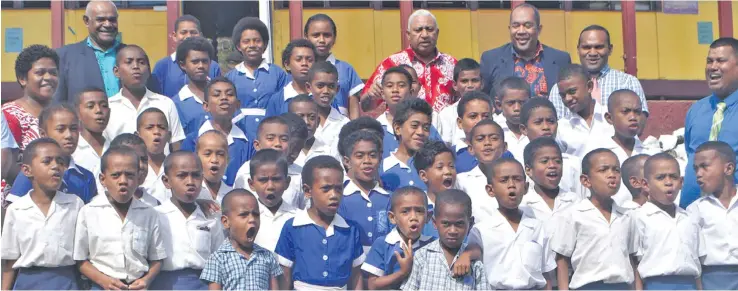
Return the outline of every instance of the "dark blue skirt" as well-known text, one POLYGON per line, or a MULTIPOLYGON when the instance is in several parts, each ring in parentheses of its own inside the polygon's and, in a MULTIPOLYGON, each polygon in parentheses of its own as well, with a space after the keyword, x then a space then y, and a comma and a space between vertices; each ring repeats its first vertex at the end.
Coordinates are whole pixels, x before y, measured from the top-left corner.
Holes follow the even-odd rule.
POLYGON ((710 266, 706 266, 702 265, 702 281, 704 290, 738 290, 738 265, 710 266))
POLYGON ((697 290, 696 282, 696 278, 693 276, 682 276, 672 275, 670 276, 656 276, 643 279, 644 283, 644 289, 649 290, 697 290))
POLYGON ((161 271, 157 276, 149 289, 152 290, 208 290, 208 285, 199 279, 202 270, 190 269, 180 269, 182 270, 168 271, 161 271))
POLYGON ((79 289, 77 280, 78 278, 75 264, 70 266, 58 267, 42 267, 20 268, 13 287, 14 290, 77 290, 79 289))
POLYGON ((587 284, 581 287, 576 289, 577 290, 629 290, 631 289, 629 284, 625 283, 605 283, 602 281, 597 281, 599 282, 595 282, 587 284))

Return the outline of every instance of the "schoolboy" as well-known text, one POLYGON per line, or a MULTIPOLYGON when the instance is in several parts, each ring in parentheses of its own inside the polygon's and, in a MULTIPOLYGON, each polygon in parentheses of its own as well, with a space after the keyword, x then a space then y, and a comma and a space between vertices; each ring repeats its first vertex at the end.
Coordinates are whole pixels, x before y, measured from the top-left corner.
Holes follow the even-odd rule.
POLYGON ((68 165, 68 158, 56 141, 49 138, 40 138, 29 143, 24 150, 22 172, 32 182, 32 188, 27 195, 19 198, 7 208, 2 231, 2 290, 41 290, 62 289, 71 290, 78 289, 75 261, 72 256, 74 241, 74 237, 67 234, 74 232, 77 216, 84 203, 78 196, 62 192, 58 190, 62 184, 62 176, 68 165), (48 245, 54 245, 54 251, 45 251, 48 245))
POLYGON ((110 140, 103 133, 109 121, 110 115, 110 110, 107 97, 103 89, 97 88, 86 88, 81 91, 75 100, 75 109, 79 116, 81 126, 76 150, 72 153, 72 157, 79 165, 93 173, 93 175, 99 175, 100 171, 100 158, 105 151, 109 148, 110 140))
POLYGON ((185 72, 188 82, 178 92, 172 99, 176 106, 185 135, 188 135, 198 128, 191 128, 190 123, 194 120, 205 114, 204 106, 203 102, 206 96, 207 92, 206 88, 210 79, 208 75, 209 69, 211 62, 215 55, 214 49, 211 43, 207 39, 197 36, 185 40, 176 48, 177 63, 181 70, 185 72))
POLYGON ((457 181, 458 189, 466 192, 472 201, 472 212, 474 219, 478 222, 497 211, 498 206, 496 200, 488 195, 483 186, 487 184, 488 176, 492 162, 503 156, 506 151, 505 137, 502 129, 493 119, 484 119, 477 123, 469 132, 467 136, 470 142, 469 151, 480 163, 473 170, 463 173, 458 174, 457 181))
POLYGON ((201 135, 197 140, 195 151, 203 167, 203 181, 200 193, 197 199, 205 199, 214 201, 220 206, 225 195, 233 189, 225 183, 224 178, 229 159, 229 149, 227 136, 221 132, 216 130, 208 130, 201 135))
POLYGON ((704 236, 706 255, 701 261, 702 265, 702 287, 706 290, 727 290, 738 289, 738 257, 733 251, 729 255, 725 253, 735 242, 733 234, 738 231, 738 224, 734 223, 738 217, 738 212, 736 208, 736 186, 733 176, 736 169, 736 155, 731 146, 723 142, 715 141, 708 141, 699 146, 695 151, 694 160, 694 167, 696 174, 697 182, 703 195, 687 208, 688 214, 698 221, 704 236))
POLYGON ((362 283, 360 267, 365 258, 360 238, 360 227, 352 221, 347 221, 337 213, 343 194, 343 169, 338 161, 328 156, 319 156, 307 161, 302 173, 304 194, 310 199, 310 207, 297 213, 295 217, 285 223, 275 250, 285 275, 281 288, 299 290, 333 288, 361 289, 362 283))
POLYGON ((564 166, 561 150, 555 140, 549 137, 540 137, 533 140, 524 149, 525 173, 532 181, 534 185, 524 191, 527 193, 522 199, 523 208, 531 209, 536 219, 546 222, 553 215, 580 201, 582 197, 575 193, 569 191, 560 187, 564 166))
MULTIPOLYGON (((304 166, 305 162, 310 158, 319 155, 331 154, 334 150, 330 148, 331 144, 327 144, 322 140, 316 138, 315 133, 319 125, 318 108, 318 104, 308 95, 302 94, 293 98, 288 107, 290 113, 293 113, 302 118, 306 125, 308 130, 308 136, 304 145, 300 150, 298 155, 294 163, 300 166, 304 166)), ((337 139, 334 139, 333 143, 335 144, 337 139)))
POLYGON ((498 122, 503 129, 508 147, 508 149, 519 162, 523 163, 523 151, 530 139, 521 132, 521 122, 520 115, 523 104, 531 98, 531 90, 530 86, 525 79, 516 76, 512 76, 504 79, 498 84, 495 101, 495 106, 501 110, 504 121, 498 118, 498 122))
POLYGON ((208 217, 195 202, 200 193, 203 177, 202 165, 195 154, 185 151, 178 151, 171 154, 165 159, 163 180, 164 184, 172 193, 172 197, 155 208, 159 215, 162 238, 166 252, 166 257, 162 263, 161 271, 151 286, 151 290, 207 290, 207 285, 199 280, 200 274, 205 266, 207 259, 221 244, 224 238, 219 219, 212 217, 208 217))
POLYGON ((256 17, 244 17, 237 22, 233 29, 232 39, 237 51, 243 55, 243 61, 224 76, 236 84, 240 105, 244 108, 266 108, 270 96, 285 87, 290 81, 290 76, 281 68, 274 64, 270 64, 263 58, 263 54, 266 50, 270 41, 269 30, 263 22, 256 17))
POLYGON ((289 138, 288 148, 286 152, 286 159, 290 165, 301 170, 301 166, 295 165, 294 162, 299 156, 299 154, 304 148, 308 138, 309 133, 308 127, 303 118, 294 113, 288 112, 279 115, 288 124, 289 138))
MULTIPOLYGON (((455 98, 459 100, 468 93, 474 91, 480 91, 483 83, 480 71, 480 65, 476 60, 469 58, 459 59, 454 67, 453 76, 454 81, 453 86, 455 98)), ((456 102, 442 109, 438 115, 434 119, 434 126, 438 129, 443 141, 449 145, 455 145, 455 142, 465 138, 464 133, 459 131, 459 127, 453 121, 462 115, 458 115, 458 106, 460 101, 456 102)))
POLYGON ((343 166, 346 170, 348 179, 344 184, 343 198, 337 213, 348 221, 352 221, 361 228, 361 242, 364 247, 364 253, 368 252, 370 248, 376 239, 389 233, 390 229, 387 212, 390 207, 390 193, 383 188, 378 178, 378 171, 381 158, 381 140, 376 134, 365 131, 357 131, 344 138, 340 145, 343 149, 344 155, 342 159, 343 166))
POLYGON ((138 184, 139 159, 135 152, 128 148, 116 147, 109 150, 102 156, 100 180, 106 190, 105 195, 98 195, 88 204, 83 207, 78 216, 75 233, 74 258, 78 263, 81 274, 92 280, 92 290, 113 289, 147 289, 160 271, 162 260, 167 257, 161 234, 160 222, 156 210, 137 199, 132 199, 138 184))
POLYGON ((648 189, 649 199, 641 208, 632 212, 634 233, 634 244, 636 252, 637 274, 635 284, 636 290, 697 290, 701 287, 700 276, 701 270, 700 261, 705 255, 705 241, 697 220, 691 218, 687 211, 674 204, 681 188, 683 179, 680 173, 680 166, 675 158, 666 153, 660 153, 648 158, 644 167, 643 187, 648 189))
POLYGON ((179 149, 181 142, 186 137, 175 105, 171 98, 153 92, 146 87, 146 82, 150 78, 149 61, 148 56, 141 47, 134 45, 129 45, 119 50, 116 56, 116 65, 113 69, 115 76, 120 79, 122 90, 108 99, 111 113, 110 119, 104 133, 109 138, 114 138, 123 133, 136 133, 137 125, 132 122, 144 111, 149 108, 156 108, 163 112, 171 133, 171 145, 165 148, 170 152, 179 149))
MULTIPOLYGON (((161 204, 158 200, 151 195, 146 188, 142 186, 148 176, 149 168, 149 161, 146 144, 144 142, 138 135, 127 133, 125 133, 120 135, 111 141, 111 147, 125 147, 134 151, 139 158, 139 166, 137 187, 133 195, 133 197, 150 206, 155 207, 161 204)), ((103 186, 99 183, 98 188, 101 193, 105 191, 103 186)))
MULTIPOLYGON (((174 29, 170 36, 174 43, 175 52, 168 56, 166 56, 156 62, 152 73, 160 83, 162 95, 170 97, 174 97, 188 82, 192 80, 188 74, 182 70, 177 57, 181 55, 177 50, 181 43, 190 38, 201 36, 201 32, 200 21, 195 17, 191 15, 182 15, 175 20, 174 29)), ((221 75, 221 70, 218 64, 211 58, 207 67, 206 72, 211 79, 221 75)))
POLYGON ((426 245, 413 254, 413 262, 411 274, 401 286, 401 290, 485 290, 489 289, 483 264, 480 260, 472 261, 471 270, 468 274, 458 278, 453 276, 452 270, 458 258, 465 250, 467 246, 465 239, 472 221, 471 200, 464 192, 452 189, 439 193, 436 199, 436 209, 433 215, 433 222, 439 233, 439 239, 426 245))
MULTIPOLYGON (((53 139, 61 147, 62 153, 68 161, 68 164, 64 171, 62 182, 58 190, 65 193, 77 195, 85 203, 89 203, 97 194, 97 189, 94 176, 90 171, 76 164, 72 156, 77 147, 79 136, 79 120, 73 108, 67 105, 61 104, 56 104, 43 109, 39 116, 39 131, 41 136, 53 139)), ((33 188, 33 184, 31 180, 24 175, 18 175, 10 190, 10 194, 6 198, 7 201, 12 202, 25 195, 33 188)))
MULTIPOLYGON (((386 190, 393 191, 398 188, 409 185, 418 187, 424 190, 427 189, 425 183, 421 180, 413 166, 413 157, 416 153, 428 139, 431 125, 432 109, 428 103, 421 99, 415 98, 409 98, 402 101, 398 106, 392 124, 394 132, 399 144, 398 148, 394 151, 384 156, 380 172, 380 177, 386 190)), ((384 137, 384 141, 387 142, 389 138, 384 137)))
POLYGON ((456 157, 456 167, 458 172, 462 173, 470 171, 478 165, 478 160, 469 152, 469 140, 465 137, 469 136, 471 130, 476 124, 482 120, 491 118, 493 110, 491 99, 484 93, 477 91, 471 91, 462 97, 458 103, 457 109, 458 117, 456 118, 458 129, 463 132, 463 138, 454 141, 453 146, 456 157))
POLYGON ((182 149, 195 152, 196 148, 196 142, 200 139, 200 135, 210 130, 216 130, 227 135, 228 144, 229 160, 225 172, 224 181, 227 185, 232 186, 234 182, 237 171, 242 164, 250 159, 253 150, 252 146, 243 130, 233 124, 232 120, 234 115, 240 107, 239 102, 236 96, 235 85, 229 80, 223 77, 218 77, 207 84, 203 107, 208 115, 208 119, 203 122, 196 131, 189 134, 182 145, 182 149))
POLYGON ((339 145, 341 141, 351 134, 358 131, 366 131, 372 133, 376 135, 380 138, 380 140, 384 145, 384 127, 377 120, 367 116, 363 116, 356 119, 350 121, 345 125, 341 129, 339 133, 338 139, 333 143, 335 144, 331 148, 336 150, 336 153, 332 153, 329 155, 341 157, 345 155, 345 153, 339 145))
POLYGON ((316 50, 312 43, 304 39, 297 39, 290 42, 285 48, 282 53, 283 66, 288 72, 291 81, 270 96, 266 104, 266 116, 275 116, 287 112, 290 99, 300 94, 309 94, 310 92, 307 87, 309 80, 309 71, 315 60, 316 50))
POLYGON ((427 188, 426 193, 428 197, 429 207, 431 213, 435 203, 437 194, 452 188, 456 185, 456 177, 457 173, 455 167, 455 157, 452 151, 441 141, 427 141, 416 153, 413 160, 413 165, 418 172, 419 177, 423 181, 427 188))
POLYGON ((623 184, 631 195, 632 199, 627 201, 623 205, 624 208, 635 209, 640 207, 650 199, 648 193, 643 186, 643 179, 645 179, 644 172, 644 166, 649 156, 645 154, 638 154, 630 157, 623 162, 621 169, 622 180, 623 184))
POLYGON ((366 259, 361 268, 367 276, 368 288, 372 290, 383 290, 398 289, 404 280, 409 276, 412 269, 412 253, 433 241, 433 237, 422 235, 422 230, 428 219, 427 198, 423 190, 413 186, 406 186, 395 191, 391 197, 391 203, 388 213, 388 217, 391 224, 396 226, 385 236, 378 237, 367 254, 366 259))
POLYGON ((164 160, 166 157, 165 147, 171 137, 165 114, 156 108, 148 108, 141 113, 137 119, 137 135, 143 140, 146 147, 146 153, 148 157, 148 169, 146 178, 141 186, 146 189, 146 191, 160 202, 167 200, 171 197, 171 193, 165 187, 161 179, 164 174, 163 167, 164 160))
POLYGON ((479 223, 475 223, 469 235, 469 244, 481 247, 481 254, 490 288, 496 290, 532 290, 544 288, 550 290, 553 271, 556 267, 554 256, 549 247, 549 238, 546 234, 543 222, 535 217, 531 213, 519 208, 528 188, 523 166, 516 160, 512 158, 501 158, 493 162, 490 168, 490 176, 485 187, 488 194, 496 199, 499 206, 498 211, 479 223))
POLYGON ((338 84, 338 72, 332 64, 328 62, 316 62, 310 69, 306 86, 318 106, 318 111, 319 123, 314 134, 316 139, 320 140, 325 144, 332 144, 334 139, 336 138, 342 126, 347 123, 349 119, 332 106, 336 93, 339 89, 338 84))
POLYGON ((556 253, 558 290, 578 289, 587 290, 620 290, 629 289, 634 280, 634 273, 630 255, 635 252, 632 243, 633 235, 630 216, 625 214, 626 210, 617 206, 612 199, 620 186, 620 163, 614 153, 607 149, 598 149, 586 154, 582 161, 581 183, 591 191, 591 197, 572 205, 569 211, 565 211, 557 218, 556 227, 551 240, 551 249, 556 253), (573 277, 569 278, 569 268, 573 268, 573 277))
POLYGON ((283 200, 283 194, 288 188, 291 181, 288 171, 288 164, 282 153, 272 149, 262 149, 256 153, 250 163, 250 169, 249 187, 255 191, 259 205, 261 226, 260 230, 255 239, 255 243, 269 251, 274 252, 282 228, 287 220, 295 216, 298 209, 283 200))
POLYGON ((421 83, 420 85, 418 74, 416 70, 412 65, 406 64, 400 64, 399 67, 400 67, 409 73, 411 77, 410 81, 410 85, 412 90, 411 93, 411 97, 413 97, 417 98, 422 88, 421 83))
POLYGON ((283 276, 283 272, 274 256, 271 252, 255 243, 255 239, 260 229, 260 209, 256 197, 245 189, 234 189, 225 196, 222 206, 223 212, 220 221, 228 232, 227 238, 209 258, 199 279, 208 282, 209 290, 279 290, 279 280, 283 276))

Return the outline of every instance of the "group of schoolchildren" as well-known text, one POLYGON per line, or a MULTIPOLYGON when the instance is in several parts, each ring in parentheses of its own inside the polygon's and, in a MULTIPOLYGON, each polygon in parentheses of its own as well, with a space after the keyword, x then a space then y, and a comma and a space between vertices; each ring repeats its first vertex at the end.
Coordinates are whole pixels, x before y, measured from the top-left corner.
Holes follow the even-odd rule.
MULTIPOLYGON (((321 14, 309 18, 304 32, 308 40, 290 41, 281 58, 288 73, 260 58, 269 39, 265 25, 255 18, 243 18, 235 27, 233 40, 245 60, 224 77, 209 78, 214 49, 203 37, 182 39, 173 57, 189 80, 173 98, 156 94, 144 87, 149 76, 148 57, 140 47, 129 46, 119 51, 115 70, 122 83, 121 93, 108 99, 103 90, 91 88, 80 93, 74 106, 52 105, 40 113, 39 126, 43 137, 24 148, 21 180, 14 183, 2 230, 2 289, 189 290, 212 289, 241 290, 290 289, 302 290, 375 289, 430 290, 523 289, 738 289, 738 259, 735 255, 736 154, 726 143, 709 141, 696 150, 694 165, 703 196, 685 210, 676 204, 682 182, 679 164, 673 157, 643 147, 638 138, 647 117, 634 91, 616 90, 604 105, 591 98, 592 85, 584 68, 574 65, 562 68, 558 81, 562 99, 574 113, 572 118, 558 121, 555 107, 545 98, 534 98, 526 81, 514 76, 501 81, 493 98, 482 92, 478 62, 462 58, 453 70, 457 102, 436 114, 428 103, 415 97, 418 74, 409 66, 389 68, 381 78, 382 95, 388 110, 375 119, 361 116, 350 121, 344 114, 358 110, 361 84, 352 68, 329 53, 337 30, 331 19, 321 14)), ((175 26, 199 26, 196 19, 186 16, 175 26)))

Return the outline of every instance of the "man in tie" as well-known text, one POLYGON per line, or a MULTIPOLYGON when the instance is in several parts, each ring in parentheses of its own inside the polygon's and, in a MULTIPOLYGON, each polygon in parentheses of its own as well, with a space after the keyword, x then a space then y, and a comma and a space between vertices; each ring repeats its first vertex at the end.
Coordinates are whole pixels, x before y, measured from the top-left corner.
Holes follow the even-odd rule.
MULTIPOLYGON (((598 25, 592 25, 583 29, 580 35, 577 47, 581 65, 585 67, 589 73, 593 85, 592 96, 599 106, 607 107, 607 102, 609 97, 612 92, 622 89, 627 89, 633 91, 640 97, 643 111, 647 117, 648 111, 648 107, 645 94, 640 83, 637 78, 622 71, 613 69, 608 65, 608 61, 611 54, 613 46, 610 41, 610 35, 607 29, 598 25)), ((571 117, 572 113, 565 105, 560 96, 558 86, 554 85, 550 91, 549 98, 556 108, 559 119, 567 118, 571 117)))
MULTIPOLYGON (((738 68, 738 41, 734 38, 721 38, 711 43, 706 62, 705 73, 707 82, 712 94, 694 103, 690 108, 686 116, 685 127, 685 146, 688 158, 688 164, 685 171, 684 182, 681 195, 680 206, 684 208, 701 196, 694 168, 695 166, 709 168, 715 165, 694 165, 694 154, 698 146, 707 141, 721 141, 730 145, 734 151, 738 150, 738 109, 738 68)), ((738 181, 738 172, 734 178, 738 181)), ((724 169, 716 169, 720 172, 724 169)))

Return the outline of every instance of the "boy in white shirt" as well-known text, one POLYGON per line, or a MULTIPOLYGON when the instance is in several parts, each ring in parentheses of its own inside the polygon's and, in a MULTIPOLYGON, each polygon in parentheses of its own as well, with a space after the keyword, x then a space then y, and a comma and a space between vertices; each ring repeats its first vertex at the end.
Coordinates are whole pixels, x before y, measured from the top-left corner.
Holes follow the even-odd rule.
POLYGON ((630 209, 634 209, 639 208, 649 200, 649 194, 643 186, 643 179, 645 179, 644 172, 644 166, 649 157, 647 154, 638 154, 630 157, 623 162, 621 169, 622 180, 623 184, 631 195, 632 199, 625 202, 622 207, 630 209))
POLYGON ((686 211, 675 204, 683 179, 680 173, 680 167, 676 159, 664 152, 647 158, 644 169, 643 187, 648 189, 649 195, 649 201, 640 208, 631 212, 634 231, 634 244, 636 252, 637 272, 635 279, 635 290, 684 290, 701 290, 700 273, 701 273, 700 258, 705 256, 705 242, 700 230, 697 220, 692 218, 686 211))
POLYGON ((165 148, 171 137, 171 133, 166 119, 166 115, 160 110, 156 108, 149 108, 140 113, 137 119, 137 135, 140 136, 146 146, 146 150, 148 157, 148 170, 146 178, 142 185, 150 195, 157 199, 160 203, 167 200, 171 197, 171 193, 165 188, 161 179, 164 174, 162 165, 167 154, 165 148))
MULTIPOLYGON (((90 170, 97 177, 100 172, 100 158, 105 151, 109 148, 110 140, 103 134, 110 118, 110 110, 107 96, 105 94, 104 90, 97 88, 89 88, 81 91, 76 99, 75 108, 79 116, 81 126, 79 134, 77 149, 71 154, 75 161, 84 168, 90 170)), ((103 191, 98 187, 98 193, 103 191)))
MULTIPOLYGON (((457 100, 459 100, 469 92, 474 91, 480 91, 483 83, 480 71, 480 65, 476 60, 469 58, 459 59, 454 68, 453 76, 454 80, 453 87, 457 100)), ((442 109, 438 115, 434 116, 433 122, 443 141, 453 147, 457 141, 466 138, 465 133, 460 130, 455 121, 458 116, 457 109, 460 101, 458 101, 442 109)))
MULTIPOLYGON (((310 95, 301 94, 293 98, 288 106, 289 112, 298 115, 305 123, 308 130, 308 135, 303 147, 301 148, 298 156, 294 163, 301 167, 311 158, 320 155, 332 155, 338 151, 337 146, 338 137, 334 139, 332 144, 326 144, 324 140, 316 138, 315 134, 319 124, 319 108, 317 104, 310 95), (332 148, 334 146, 337 148, 332 148)), ((336 156, 336 160, 341 160, 336 156)))
POLYGON ((233 189, 224 182, 223 178, 228 165, 229 157, 229 147, 227 138, 225 134, 216 130, 210 130, 205 132, 197 139, 195 151, 203 167, 203 177, 202 186, 199 194, 198 199, 202 199, 214 201, 220 206, 225 195, 233 189))
POLYGON ((560 187, 563 171, 563 160, 561 151, 558 145, 553 138, 547 137, 539 137, 528 144, 524 149, 525 171, 526 175, 533 181, 534 186, 526 190, 527 194, 522 199, 523 208, 531 210, 535 218, 545 222, 553 215, 564 210, 582 199, 578 194, 566 190, 560 187))
MULTIPOLYGON (((111 147, 127 147, 134 151, 139 156, 139 166, 137 187, 133 195, 133 198, 137 199, 147 205, 155 207, 161 204, 158 200, 151 195, 146 188, 142 186, 148 175, 149 170, 147 149, 143 140, 137 135, 129 133, 125 133, 118 136, 111 141, 111 147)), ((99 188, 99 193, 104 193, 104 188, 100 183, 99 188)))
POLYGON ((502 80, 496 87, 497 89, 495 101, 495 106, 500 109, 505 121, 500 123, 505 135, 505 139, 508 149, 519 162, 523 163, 523 151, 529 140, 521 130, 521 111, 523 104, 531 98, 531 91, 530 86, 526 80, 516 76, 511 76, 502 80))
POLYGON ((349 122, 348 118, 340 113, 337 109, 333 108, 332 104, 336 94, 339 89, 338 78, 338 72, 335 66, 328 62, 316 62, 310 68, 308 75, 308 81, 305 88, 312 94, 314 102, 318 105, 318 112, 319 122, 314 134, 316 140, 320 140, 324 145, 330 145, 336 139, 342 126, 349 122))
POLYGON ((457 126, 463 137, 454 141, 452 148, 456 156, 456 168, 459 173, 464 173, 470 171, 476 167, 479 162, 471 153, 469 149, 470 140, 466 138, 470 133, 471 129, 482 120, 487 119, 491 119, 494 110, 491 98, 484 93, 477 91, 472 91, 463 96, 461 100, 457 103, 457 116, 456 120, 457 126))

